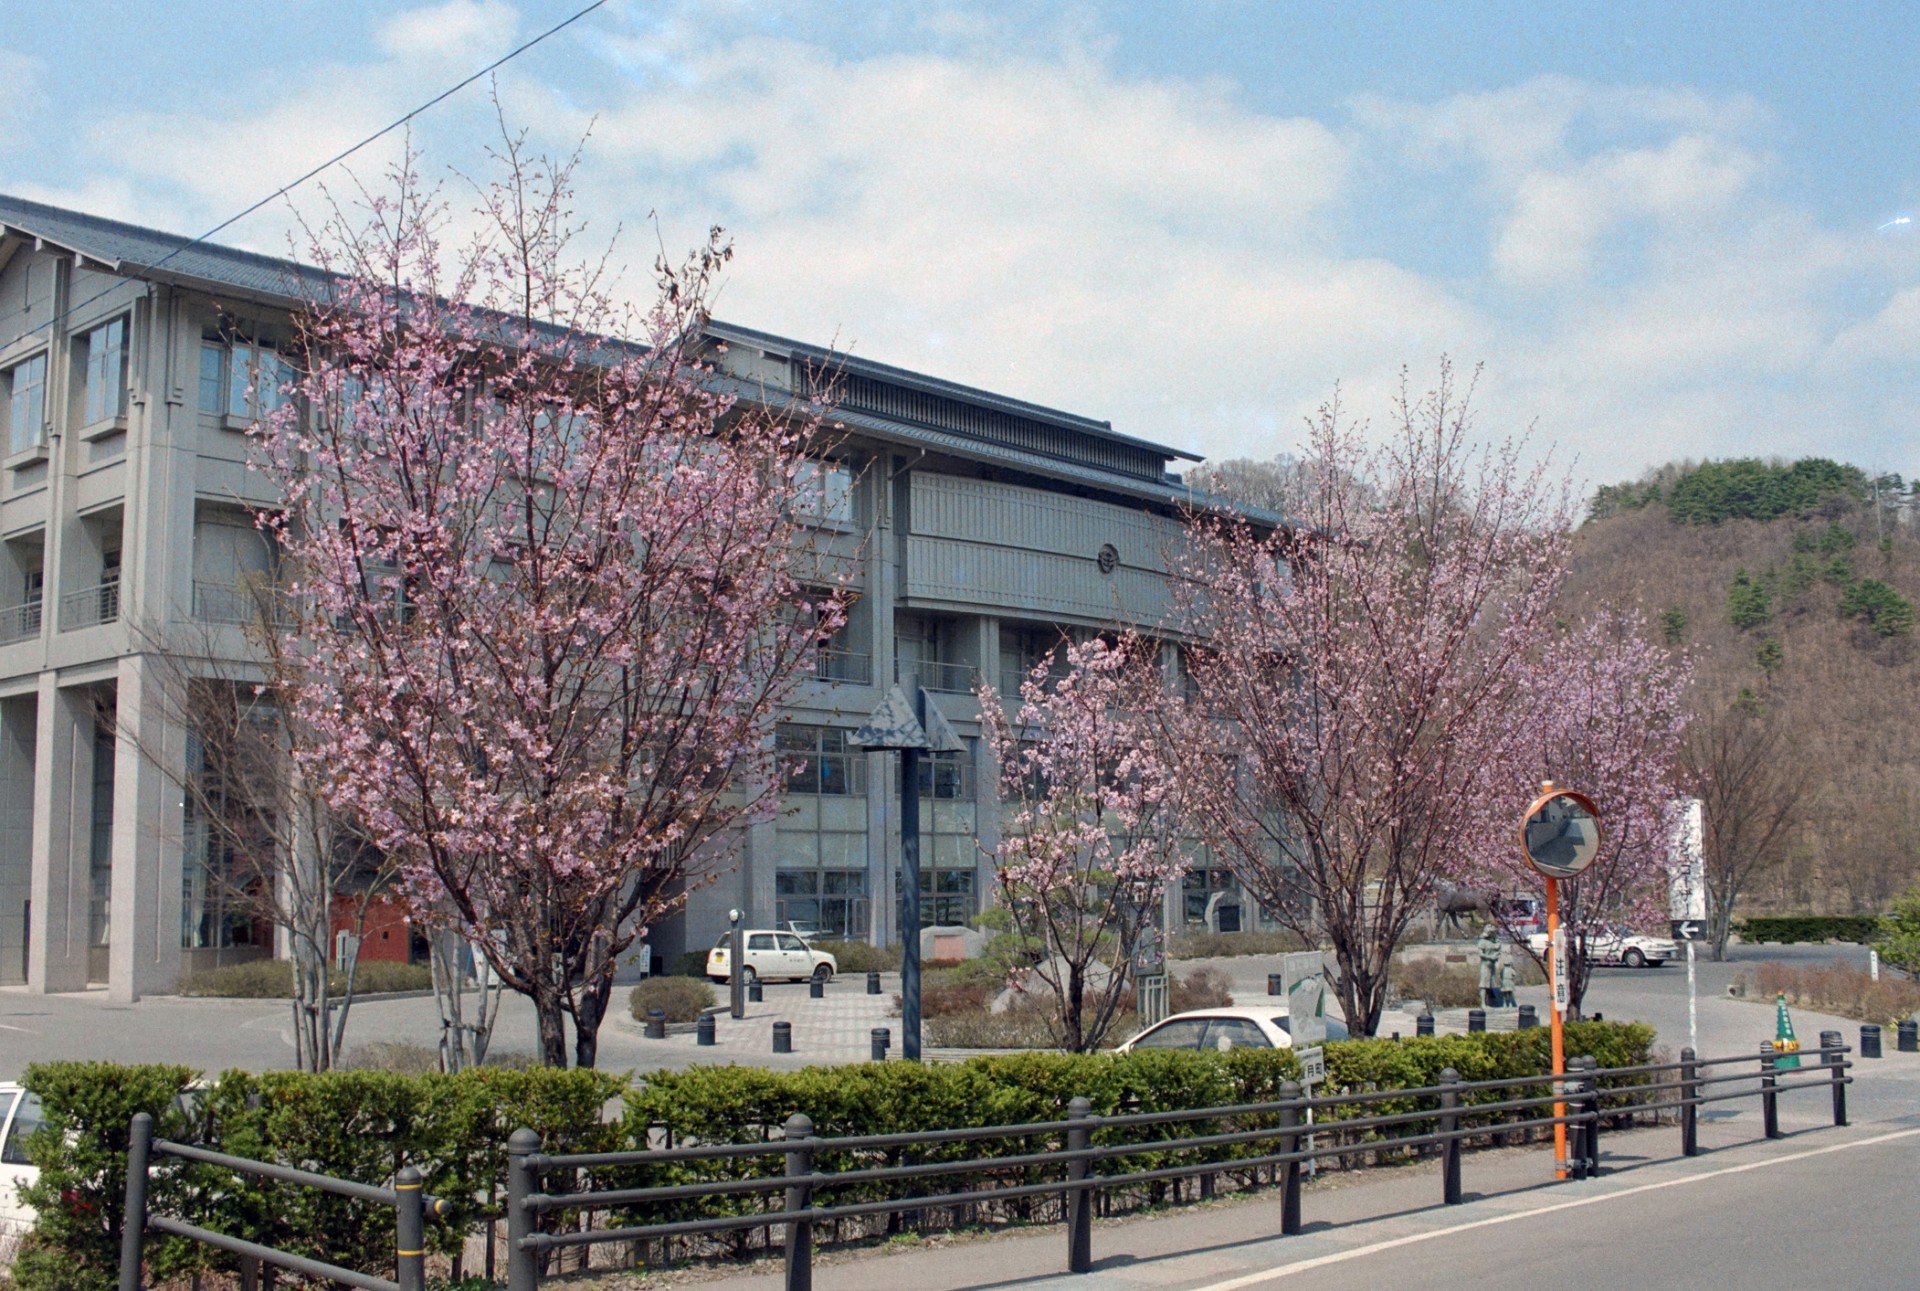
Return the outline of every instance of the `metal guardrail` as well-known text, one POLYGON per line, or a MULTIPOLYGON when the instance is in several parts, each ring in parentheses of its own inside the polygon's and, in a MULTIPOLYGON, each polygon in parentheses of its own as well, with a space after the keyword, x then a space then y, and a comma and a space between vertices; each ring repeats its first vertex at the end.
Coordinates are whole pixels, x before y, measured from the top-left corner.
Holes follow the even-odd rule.
POLYGON ((119 583, 102 584, 66 593, 61 597, 59 626, 63 632, 116 621, 120 616, 121 601, 119 583))
POLYGON ((410 1165, 397 1171, 392 1187, 382 1187, 154 1138, 152 1116, 139 1112, 131 1120, 118 1291, 141 1291, 145 1235, 149 1230, 184 1237, 253 1260, 289 1270, 309 1278, 335 1282, 366 1291, 425 1291, 425 1219, 445 1214, 446 1203, 424 1193, 422 1175, 410 1165), (148 1211, 151 1159, 155 1154, 222 1167, 238 1173, 306 1186, 328 1193, 391 1206, 395 1214, 395 1278, 391 1280, 250 1241, 148 1211))
POLYGON ((1799 1071, 1779 1067, 1769 1045, 1758 1055, 1703 1060, 1683 1049, 1680 1062, 1605 1069, 1575 1059, 1563 1082, 1537 1075, 1465 1083, 1449 1068, 1438 1086, 1309 1097, 1287 1081, 1277 1102, 1098 1117, 1084 1097, 1071 1100, 1064 1121, 820 1139, 805 1115, 790 1116, 777 1142, 586 1154, 545 1154, 538 1135, 523 1127, 508 1139, 508 1290, 538 1291, 547 1251, 784 1226, 785 1287, 810 1291, 814 1226, 825 1222, 1031 1198, 1058 1198, 1067 1229, 1069 1271, 1090 1271, 1092 1208, 1101 1191, 1268 1167, 1280 1180, 1282 1235, 1301 1232, 1301 1183, 1305 1164, 1386 1149, 1437 1148, 1442 1156, 1442 1200, 1453 1205, 1462 1201, 1462 1152, 1467 1141, 1565 1125, 1572 1129, 1571 1178, 1584 1180, 1600 1173, 1602 1125, 1607 1116, 1678 1110, 1683 1156, 1698 1154, 1698 1107, 1736 1098, 1760 1098, 1765 1137, 1780 1138, 1776 1100, 1791 1088, 1829 1088, 1835 1125, 1846 1125, 1847 1049, 1838 1032, 1826 1032, 1817 1051, 1818 1064, 1799 1071), (647 1210, 716 1197, 769 1199, 774 1208, 733 1215, 542 1232, 540 1217, 554 1211, 647 1210), (819 1170, 820 1156, 909 1150, 995 1139, 1043 1139, 1036 1149, 1011 1155, 850 1169, 819 1170), (737 1170, 768 1156, 782 1158, 782 1174, 635 1187, 591 1188, 590 1171, 721 1163, 737 1170), (943 1176, 964 1176, 944 1191, 822 1205, 816 1195, 853 1185, 900 1184, 910 1191, 943 1176), (1135 1166, 1130 1157, 1252 1148, 1253 1155, 1135 1166), (1205 1131, 1180 1137, 1115 1138, 1157 1126, 1190 1126, 1205 1131), (1365 1116, 1345 1115, 1354 1107, 1413 1100, 1424 1107, 1365 1116), (1010 1171, 1031 1181, 970 1188, 965 1179, 1010 1171), (554 1174, 574 1180, 577 1190, 545 1193, 540 1184, 554 1174), (1221 1130, 1217 1122, 1264 1122, 1221 1130))
POLYGON ((815 675, 818 680, 853 684, 872 684, 872 659, 871 654, 821 647, 817 651, 815 675))
POLYGON ((969 694, 973 692, 978 671, 974 665, 968 663, 909 660, 895 657, 895 681, 904 685, 916 684, 928 691, 946 693, 969 694))
POLYGON ((38 637, 41 632, 43 617, 43 604, 39 601, 32 601, 0 609, 0 644, 9 644, 38 637))

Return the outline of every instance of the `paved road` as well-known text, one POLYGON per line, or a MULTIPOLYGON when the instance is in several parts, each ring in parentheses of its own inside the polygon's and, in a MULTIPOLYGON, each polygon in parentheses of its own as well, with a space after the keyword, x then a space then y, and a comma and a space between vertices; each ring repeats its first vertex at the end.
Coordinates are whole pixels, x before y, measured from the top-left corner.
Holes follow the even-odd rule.
MULTIPOLYGON (((1470 1154, 1464 1163, 1465 1202, 1452 1208, 1439 1204, 1440 1180, 1433 1164, 1331 1178, 1304 1193, 1302 1235, 1281 1238, 1273 1192, 1173 1212, 1096 1224, 1091 1274, 1068 1275, 1063 1228, 821 1259, 814 1277, 819 1291, 968 1291, 1244 1291, 1301 1286, 1327 1291, 1413 1286, 1425 1291, 1538 1291, 1539 1287, 1622 1288, 1692 1283, 1876 1288, 1920 1286, 1920 1174, 1911 1165, 1920 1144, 1920 1106, 1908 1095, 1903 1115, 1832 1128, 1824 1095, 1807 1091, 1782 1098, 1783 1140, 1765 1141, 1752 1106, 1702 1123, 1700 1157, 1680 1158, 1675 1127, 1603 1135, 1604 1172, 1598 1181, 1555 1182, 1547 1146, 1470 1154)), ((1920 1056, 1899 1054, 1863 1071, 1856 1092, 1877 1083, 1908 1087, 1920 1076, 1920 1056)), ((702 1291, 772 1291, 782 1283, 776 1264, 701 1284, 702 1291)))

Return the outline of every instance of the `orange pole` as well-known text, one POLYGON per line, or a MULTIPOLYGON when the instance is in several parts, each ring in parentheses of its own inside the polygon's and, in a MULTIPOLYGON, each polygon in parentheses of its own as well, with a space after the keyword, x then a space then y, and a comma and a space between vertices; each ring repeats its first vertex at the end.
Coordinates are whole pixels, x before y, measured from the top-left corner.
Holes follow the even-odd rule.
MULTIPOLYGON (((1551 1055, 1555 1094, 1562 1092, 1565 1067, 1563 1021, 1558 1001, 1556 974, 1556 956, 1553 951, 1560 929, 1557 879, 1546 877, 1546 911, 1549 945, 1547 969, 1551 1034, 1551 1055)), ((1554 1128, 1555 1173, 1557 1179, 1564 1180, 1568 1177, 1566 1124, 1557 1118, 1554 1128)), ((1565 1102, 1555 1101, 1554 1116, 1562 1119, 1566 1113, 1565 1102)))

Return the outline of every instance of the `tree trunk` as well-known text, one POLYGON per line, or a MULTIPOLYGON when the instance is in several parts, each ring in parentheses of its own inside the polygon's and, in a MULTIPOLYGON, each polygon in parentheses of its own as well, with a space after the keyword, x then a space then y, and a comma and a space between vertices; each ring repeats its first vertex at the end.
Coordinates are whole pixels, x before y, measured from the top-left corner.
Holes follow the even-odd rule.
POLYGON ((591 1068, 597 1066, 597 1033, 606 1015, 606 1011, 613 987, 611 975, 603 972, 583 991, 575 1006, 575 1065, 581 1068, 591 1068))
POLYGON ((545 1066, 564 1069, 569 1065, 565 1035, 565 1014, 563 1001, 548 983, 543 983, 533 997, 537 1015, 540 1061, 545 1066))

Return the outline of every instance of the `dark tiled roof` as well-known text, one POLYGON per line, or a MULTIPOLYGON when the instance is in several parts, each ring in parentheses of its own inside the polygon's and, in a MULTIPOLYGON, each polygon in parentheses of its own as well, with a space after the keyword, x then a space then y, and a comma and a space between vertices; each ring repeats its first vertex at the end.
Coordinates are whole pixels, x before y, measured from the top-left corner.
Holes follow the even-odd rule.
MULTIPOLYGON (((0 193, 0 231, 43 240, 124 274, 290 303, 322 293, 327 282, 321 271, 291 260, 256 254, 0 193)), ((1109 422, 1087 418, 737 325, 713 321, 707 330, 713 337, 819 363, 833 371, 957 401, 1171 459, 1201 460, 1189 452, 1116 433, 1109 422)), ((898 440, 1064 478, 1164 504, 1224 510, 1222 501, 1189 488, 1174 477, 1151 481, 931 428, 843 409, 838 418, 898 440)), ((1258 523, 1283 524, 1284 518, 1257 508, 1239 508, 1258 523)))
POLYGON ((207 243, 192 243, 189 238, 11 196, 0 194, 0 225, 8 231, 39 238, 125 274, 241 291, 253 296, 292 300, 303 298, 323 288, 325 279, 319 271, 296 262, 207 243))

